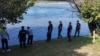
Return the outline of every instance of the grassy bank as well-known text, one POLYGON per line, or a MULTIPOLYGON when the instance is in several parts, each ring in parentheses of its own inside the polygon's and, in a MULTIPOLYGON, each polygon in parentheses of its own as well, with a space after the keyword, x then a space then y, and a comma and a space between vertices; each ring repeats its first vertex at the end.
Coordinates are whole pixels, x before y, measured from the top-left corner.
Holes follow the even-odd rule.
POLYGON ((33 46, 31 47, 29 47, 25 49, 23 48, 24 49, 20 49, 18 45, 14 46, 11 47, 12 51, 4 53, 1 52, 1 48, 0 51, 0 56, 100 56, 100 39, 98 38, 96 38, 96 43, 94 44, 92 44, 92 38, 88 37, 86 37, 76 38, 78 37, 74 38, 73 37, 72 42, 68 42, 67 39, 68 38, 58 39, 60 40, 56 39, 52 40, 51 42, 47 42, 43 41, 33 42, 33 46))

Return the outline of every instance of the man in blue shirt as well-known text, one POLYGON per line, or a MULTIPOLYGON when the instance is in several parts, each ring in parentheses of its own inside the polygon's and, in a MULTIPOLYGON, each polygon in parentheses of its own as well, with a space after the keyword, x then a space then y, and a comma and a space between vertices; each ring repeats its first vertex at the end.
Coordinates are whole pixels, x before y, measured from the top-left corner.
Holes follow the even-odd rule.
POLYGON ((33 37, 33 33, 32 29, 29 28, 31 27, 27 27, 28 38, 27 42, 28 46, 32 46, 33 37))
POLYGON ((6 29, 6 27, 3 27, 3 31, 1 33, 1 39, 2 49, 3 51, 1 52, 9 51, 12 49, 9 49, 8 45, 9 35, 6 29))

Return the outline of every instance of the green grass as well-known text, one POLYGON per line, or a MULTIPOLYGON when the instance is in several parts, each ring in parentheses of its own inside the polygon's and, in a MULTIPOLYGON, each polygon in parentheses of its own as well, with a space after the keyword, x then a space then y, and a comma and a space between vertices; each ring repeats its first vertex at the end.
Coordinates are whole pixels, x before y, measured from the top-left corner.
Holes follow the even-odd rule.
POLYGON ((88 37, 76 37, 72 39, 72 42, 68 42, 67 39, 68 38, 58 39, 54 39, 50 42, 41 41, 33 42, 33 43, 32 47, 27 47, 25 50, 24 48, 20 49, 18 45, 10 47, 12 50, 10 52, 2 53, 0 48, 0 56, 100 56, 100 39, 98 38, 96 38, 96 43, 92 44, 92 38, 88 37))

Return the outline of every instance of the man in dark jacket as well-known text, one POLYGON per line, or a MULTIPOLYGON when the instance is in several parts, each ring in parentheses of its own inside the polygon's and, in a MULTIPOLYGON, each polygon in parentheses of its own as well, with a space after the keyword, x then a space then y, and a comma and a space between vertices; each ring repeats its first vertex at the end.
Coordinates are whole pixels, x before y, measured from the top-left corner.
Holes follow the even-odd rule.
POLYGON ((52 35, 53 26, 51 22, 52 21, 47 22, 49 23, 47 35, 47 42, 50 41, 51 41, 51 33, 52 35))
POLYGON ((79 20, 77 20, 76 28, 74 37, 76 37, 77 32, 78 34, 78 38, 80 34, 81 24, 79 22, 79 20))
POLYGON ((68 41, 70 42, 71 41, 71 37, 72 25, 70 21, 67 29, 67 33, 68 41))
POLYGON ((22 26, 20 31, 19 32, 18 38, 20 43, 20 48, 24 47, 25 49, 26 47, 26 36, 27 32, 28 31, 24 30, 24 26, 22 26))
POLYGON ((62 21, 59 21, 58 32, 58 39, 61 38, 62 38, 61 32, 62 30, 62 25, 63 27, 62 21))

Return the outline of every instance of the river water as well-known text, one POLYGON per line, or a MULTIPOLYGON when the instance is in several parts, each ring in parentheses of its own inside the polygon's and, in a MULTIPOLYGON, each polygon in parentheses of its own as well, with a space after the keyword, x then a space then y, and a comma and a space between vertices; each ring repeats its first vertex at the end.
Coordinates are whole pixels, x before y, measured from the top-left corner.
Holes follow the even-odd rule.
MULTIPOLYGON (((18 39, 18 33, 20 29, 21 26, 26 26, 24 27, 30 26, 33 31, 34 35, 34 39, 32 40, 36 41, 41 40, 46 40, 46 35, 47 31, 48 21, 51 20, 53 25, 54 29, 53 28, 52 38, 57 38, 58 28, 57 30, 58 26, 60 19, 63 23, 63 27, 62 34, 64 37, 66 36, 67 28, 69 22, 72 22, 73 27, 72 34, 73 36, 75 32, 76 21, 79 20, 81 24, 82 28, 81 26, 81 30, 80 34, 81 36, 85 36, 89 34, 89 31, 87 23, 83 21, 80 19, 79 18, 77 15, 79 13, 75 12, 72 13, 73 10, 71 6, 67 3, 52 3, 48 4, 50 3, 44 4, 39 3, 37 4, 36 4, 27 10, 27 14, 23 14, 24 18, 22 22, 18 24, 13 25, 9 24, 7 26, 8 29, 7 29, 10 36, 9 45, 14 45, 19 44, 18 39)), ((1 42, 0 45, 1 47, 1 42)))

